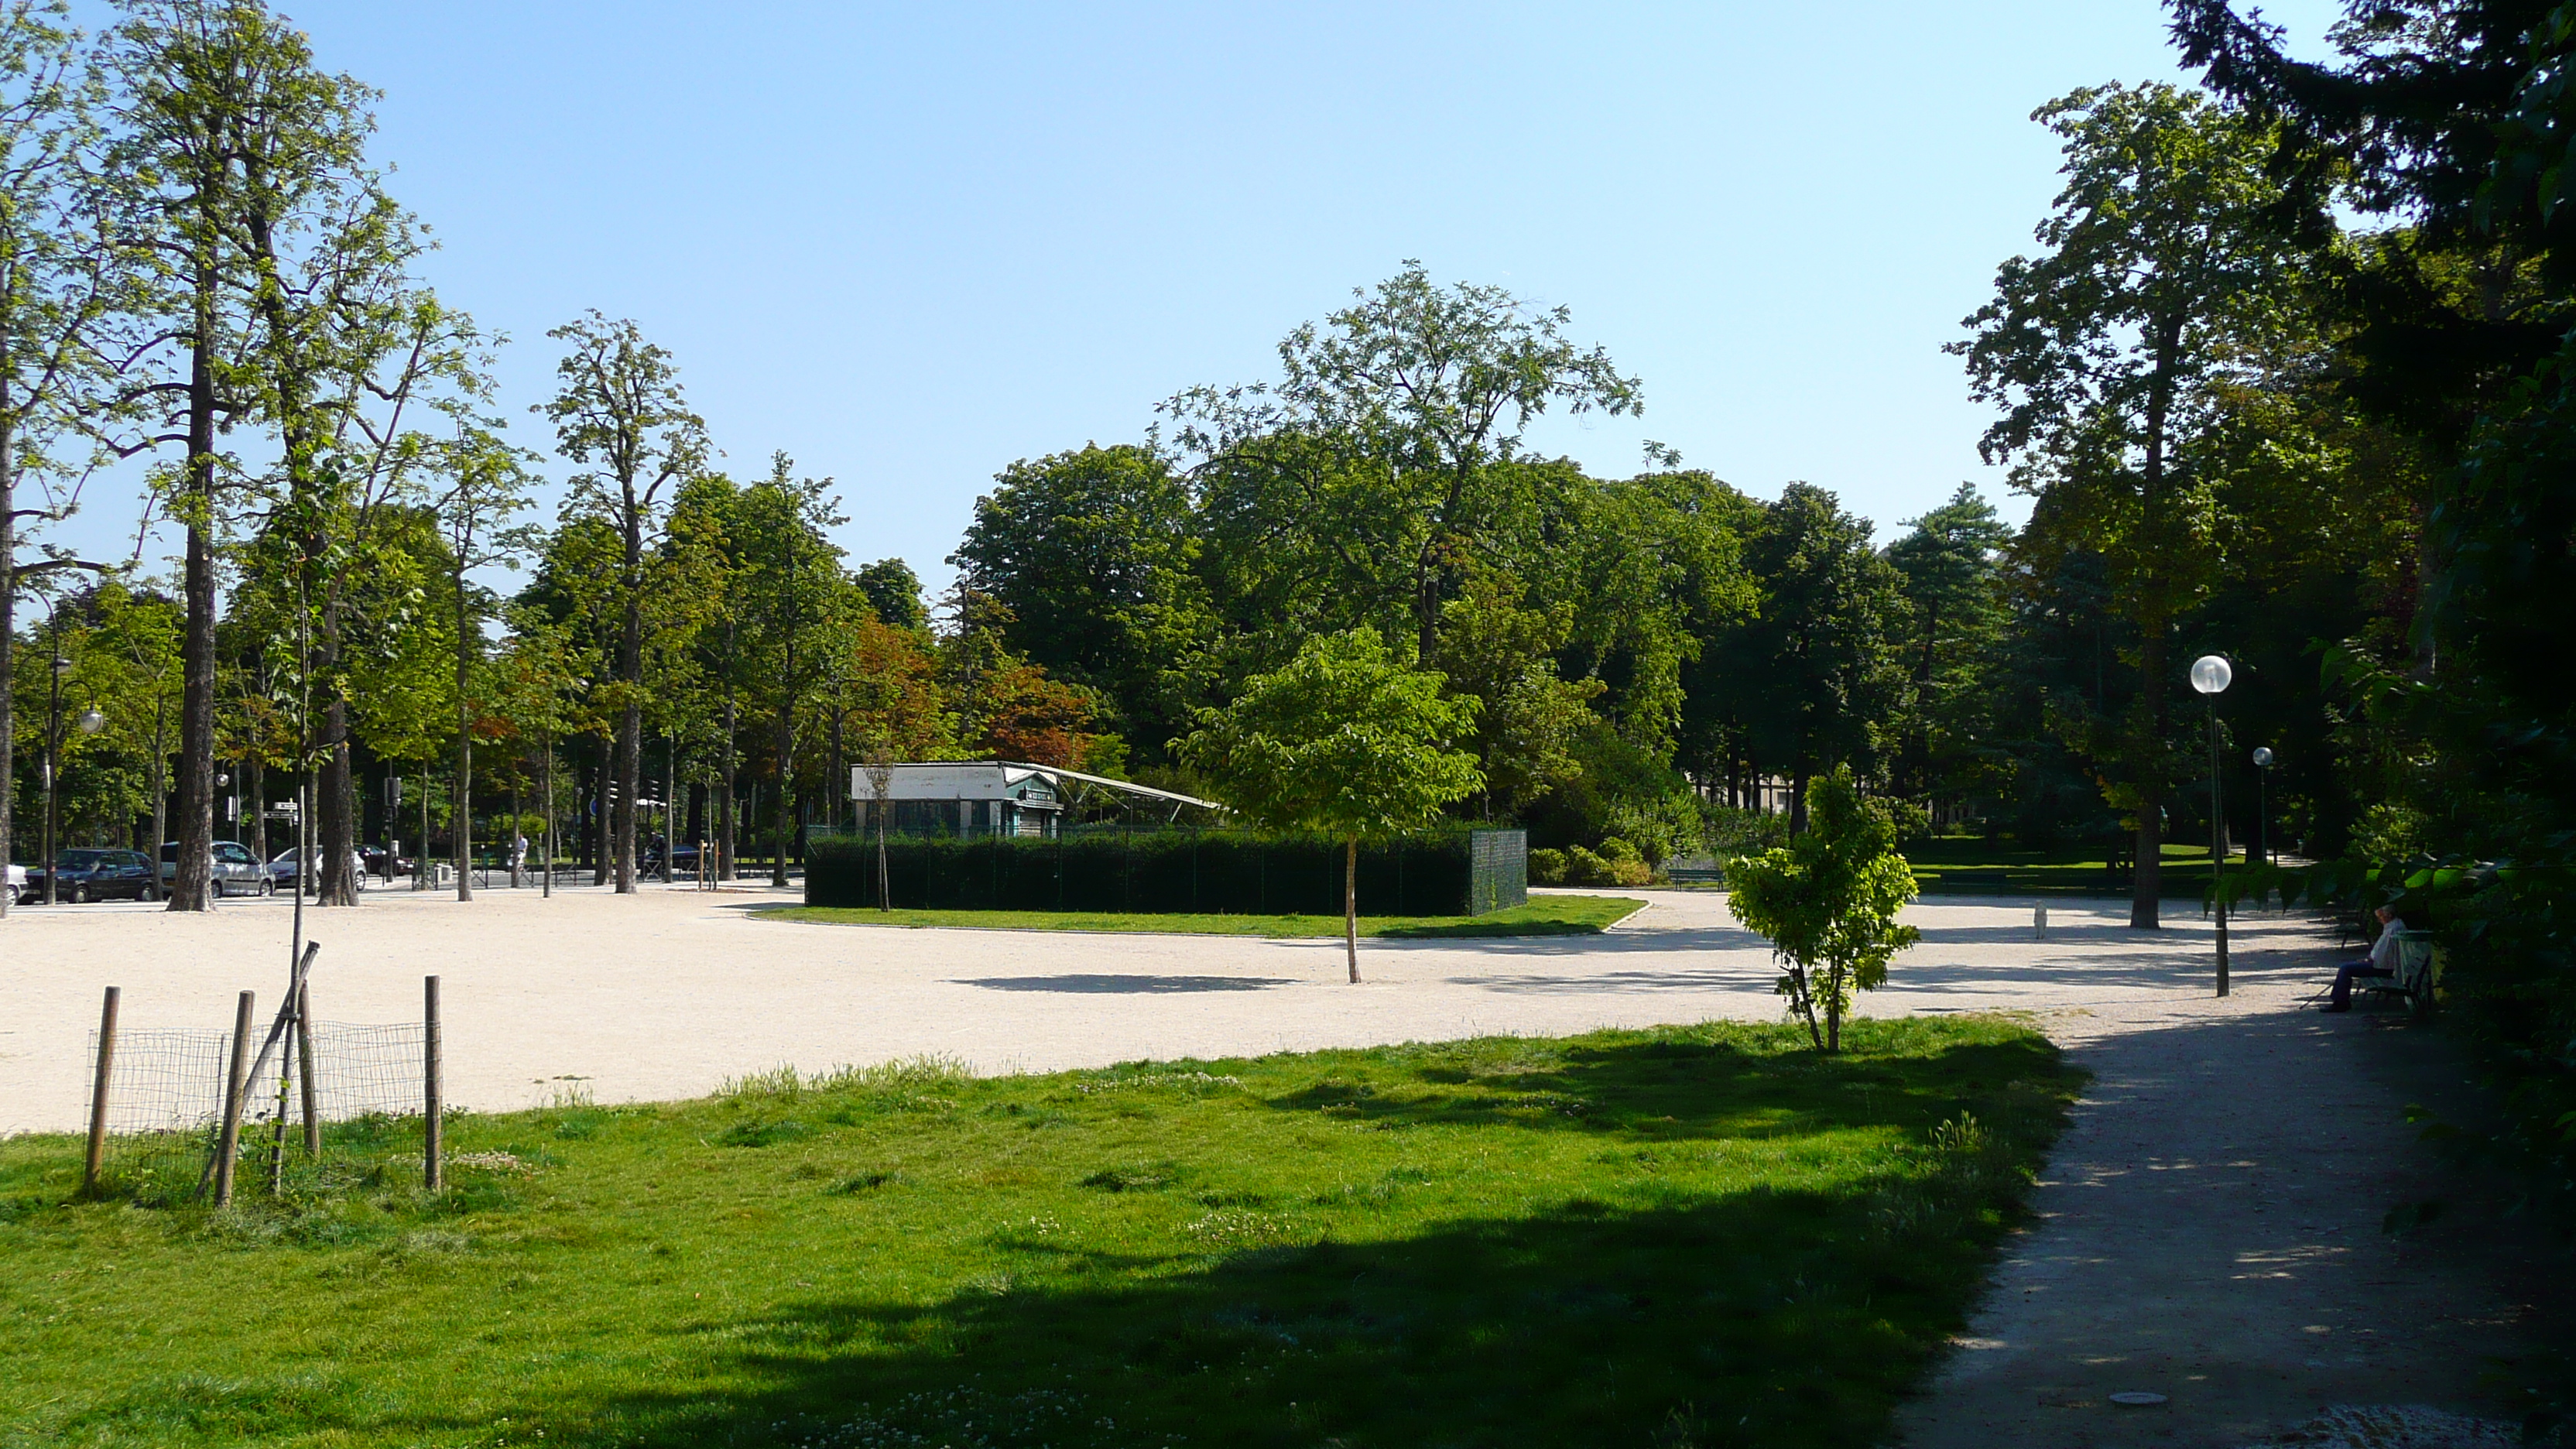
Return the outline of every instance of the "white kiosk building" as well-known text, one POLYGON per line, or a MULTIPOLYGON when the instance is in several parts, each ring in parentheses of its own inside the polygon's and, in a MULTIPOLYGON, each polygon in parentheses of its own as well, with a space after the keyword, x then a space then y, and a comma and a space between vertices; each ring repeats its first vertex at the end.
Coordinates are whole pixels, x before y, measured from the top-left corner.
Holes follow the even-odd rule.
POLYGON ((1130 808, 1152 809, 1169 821, 1190 807, 1222 812, 1227 808, 1211 801, 1063 768, 1008 761, 912 762, 852 766, 850 788, 860 833, 876 829, 880 807, 888 834, 1055 837, 1061 833, 1068 808, 1100 795, 1115 796, 1130 808))

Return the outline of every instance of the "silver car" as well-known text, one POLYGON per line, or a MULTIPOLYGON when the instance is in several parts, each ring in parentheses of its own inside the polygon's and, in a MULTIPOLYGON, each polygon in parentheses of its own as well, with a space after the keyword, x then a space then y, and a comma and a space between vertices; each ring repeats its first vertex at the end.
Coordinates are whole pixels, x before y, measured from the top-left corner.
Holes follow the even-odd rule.
MULTIPOLYGON (((272 894, 276 885, 275 880, 245 845, 231 841, 215 841, 212 846, 213 887, 216 896, 272 894)), ((165 889, 175 881, 178 846, 175 841, 161 846, 159 874, 165 889)))

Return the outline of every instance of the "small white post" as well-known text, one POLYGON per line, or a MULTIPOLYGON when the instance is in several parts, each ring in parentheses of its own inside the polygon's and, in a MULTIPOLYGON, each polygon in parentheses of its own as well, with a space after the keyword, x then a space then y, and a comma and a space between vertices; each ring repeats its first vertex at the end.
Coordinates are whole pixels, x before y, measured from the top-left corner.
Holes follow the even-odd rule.
POLYGON ((2046 939, 2048 926, 2048 909, 2044 904, 2034 905, 2033 920, 2035 939, 2046 939))

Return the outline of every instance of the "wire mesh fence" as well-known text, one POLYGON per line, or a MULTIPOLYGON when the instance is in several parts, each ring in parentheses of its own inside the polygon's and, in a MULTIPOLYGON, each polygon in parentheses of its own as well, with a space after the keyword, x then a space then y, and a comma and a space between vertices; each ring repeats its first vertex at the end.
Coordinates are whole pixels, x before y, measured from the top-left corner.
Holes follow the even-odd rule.
MULTIPOLYGON (((244 1170, 278 1152, 307 1166, 381 1148, 388 1130, 401 1119, 422 1117, 426 1092, 425 1025, 417 1022, 391 1025, 317 1022, 310 1027, 310 1092, 305 1081, 306 1053, 292 1028, 277 1035, 263 1066, 246 1081, 237 1159, 244 1170), (304 1128, 309 1103, 312 1131, 304 1128)), ((105 1103, 82 1100, 83 1112, 103 1105, 102 1171, 129 1191, 146 1198, 186 1193, 205 1178, 219 1141, 234 1034, 228 1030, 120 1030, 113 1041, 105 1103)), ((272 1038, 264 1027, 250 1039, 252 1057, 272 1038)), ((89 1060, 95 1068, 102 1038, 91 1032, 89 1060)))

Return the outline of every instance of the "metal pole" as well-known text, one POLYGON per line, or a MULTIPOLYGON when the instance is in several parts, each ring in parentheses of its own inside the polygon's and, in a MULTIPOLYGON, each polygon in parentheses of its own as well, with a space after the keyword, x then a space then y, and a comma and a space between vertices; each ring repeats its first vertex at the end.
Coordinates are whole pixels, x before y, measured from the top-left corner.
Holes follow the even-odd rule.
POLYGON ((2213 695, 2210 706, 2210 741, 2212 816, 2212 899, 2216 914, 2216 995, 2223 998, 2229 994, 2228 920, 2226 900, 2223 891, 2224 841, 2223 807, 2220 780, 2221 755, 2218 719, 2213 695))
POLYGON ((2257 856, 2261 863, 2269 865, 2268 837, 2268 768, 2258 768, 2258 829, 2257 856))

